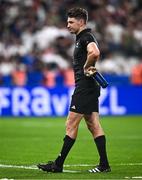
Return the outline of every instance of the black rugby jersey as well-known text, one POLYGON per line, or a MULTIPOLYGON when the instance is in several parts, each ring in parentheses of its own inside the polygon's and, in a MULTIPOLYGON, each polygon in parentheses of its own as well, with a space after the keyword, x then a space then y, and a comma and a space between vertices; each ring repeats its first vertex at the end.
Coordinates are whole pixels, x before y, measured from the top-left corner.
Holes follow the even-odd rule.
POLYGON ((76 37, 76 40, 74 53, 73 66, 75 78, 75 88, 76 86, 75 92, 77 92, 81 90, 90 88, 95 88, 95 86, 98 90, 98 86, 94 80, 90 77, 88 77, 84 75, 84 70, 83 68, 85 63, 87 59, 87 45, 91 42, 95 42, 98 46, 98 44, 94 36, 91 31, 91 29, 85 29, 79 33, 76 37))

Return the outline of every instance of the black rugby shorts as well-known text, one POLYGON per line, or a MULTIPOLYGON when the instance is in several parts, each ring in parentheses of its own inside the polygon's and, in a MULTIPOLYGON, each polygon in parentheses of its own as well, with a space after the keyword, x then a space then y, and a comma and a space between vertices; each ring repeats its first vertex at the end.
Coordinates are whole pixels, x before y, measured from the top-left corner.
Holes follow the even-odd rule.
POLYGON ((91 114, 93 112, 99 112, 99 107, 98 96, 96 96, 96 94, 93 90, 92 92, 88 91, 88 92, 86 91, 84 92, 82 92, 75 94, 72 95, 71 103, 70 107, 70 111, 82 114, 91 114))

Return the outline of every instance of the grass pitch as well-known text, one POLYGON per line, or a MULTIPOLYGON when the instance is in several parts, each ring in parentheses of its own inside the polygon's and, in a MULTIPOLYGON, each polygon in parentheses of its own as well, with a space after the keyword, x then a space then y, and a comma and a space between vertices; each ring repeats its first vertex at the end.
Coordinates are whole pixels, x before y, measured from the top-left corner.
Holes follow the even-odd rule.
POLYGON ((0 178, 17 179, 119 179, 142 178, 142 117, 136 117, 134 116, 130 117, 101 117, 101 123, 105 131, 107 139, 107 144, 108 154, 112 171, 111 173, 92 174, 87 172, 86 170, 93 167, 93 164, 98 164, 98 156, 95 144, 91 135, 87 129, 83 119, 80 125, 78 137, 68 157, 65 162, 64 173, 58 173, 54 174, 43 172, 37 169, 35 165, 42 162, 45 163, 49 160, 54 160, 60 151, 63 142, 63 138, 65 134, 65 118, 1 118, 0 123, 0 178))

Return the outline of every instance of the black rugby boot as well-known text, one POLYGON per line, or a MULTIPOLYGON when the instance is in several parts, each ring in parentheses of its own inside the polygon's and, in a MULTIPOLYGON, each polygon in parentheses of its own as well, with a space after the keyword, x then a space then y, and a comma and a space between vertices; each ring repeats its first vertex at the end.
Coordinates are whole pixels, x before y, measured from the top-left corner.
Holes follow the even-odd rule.
POLYGON ((42 170, 48 172, 58 173, 61 172, 59 173, 63 172, 63 166, 60 167, 55 164, 55 162, 51 161, 50 161, 46 164, 38 164, 37 167, 42 170))

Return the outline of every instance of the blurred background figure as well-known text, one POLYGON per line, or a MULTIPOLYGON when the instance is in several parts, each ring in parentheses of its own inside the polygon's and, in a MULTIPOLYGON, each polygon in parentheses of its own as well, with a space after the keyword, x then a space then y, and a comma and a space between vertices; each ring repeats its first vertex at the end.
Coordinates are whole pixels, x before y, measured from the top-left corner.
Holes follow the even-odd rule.
POLYGON ((80 0, 76 2, 75 0, 30 0, 26 1, 14 0, 0 0, 0 86, 34 86, 43 85, 49 87, 53 87, 57 85, 65 85, 70 86, 74 85, 72 66, 72 56, 74 40, 66 28, 65 14, 68 9, 75 6, 85 7, 89 12, 89 26, 94 32, 95 30, 96 37, 99 43, 102 56, 97 65, 100 72, 104 74, 106 78, 109 78, 111 84, 135 84, 139 85, 142 84, 142 74, 141 70, 142 56, 142 2, 139 0, 128 0, 124 1, 116 0, 80 0))

